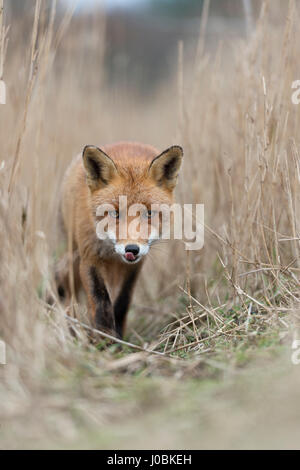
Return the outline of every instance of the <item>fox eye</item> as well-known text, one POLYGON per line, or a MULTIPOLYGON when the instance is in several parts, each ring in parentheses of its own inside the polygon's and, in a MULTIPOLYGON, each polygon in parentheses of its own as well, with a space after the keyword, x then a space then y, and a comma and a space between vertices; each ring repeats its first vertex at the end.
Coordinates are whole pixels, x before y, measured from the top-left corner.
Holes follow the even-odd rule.
POLYGON ((146 218, 149 219, 153 218, 156 213, 157 212, 149 210, 147 211, 142 215, 146 218))
POLYGON ((109 211, 108 213, 110 217, 115 218, 117 218, 115 219, 119 218, 119 211, 115 210, 111 210, 113 211, 109 211))

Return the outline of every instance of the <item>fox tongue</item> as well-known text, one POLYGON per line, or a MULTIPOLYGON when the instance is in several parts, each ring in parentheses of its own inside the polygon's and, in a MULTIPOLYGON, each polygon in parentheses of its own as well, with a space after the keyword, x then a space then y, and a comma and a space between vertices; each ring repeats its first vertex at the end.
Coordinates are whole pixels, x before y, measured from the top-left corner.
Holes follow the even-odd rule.
POLYGON ((125 257, 128 261, 132 261, 135 260, 135 256, 134 255, 132 252, 127 252, 126 254, 125 252, 125 257))

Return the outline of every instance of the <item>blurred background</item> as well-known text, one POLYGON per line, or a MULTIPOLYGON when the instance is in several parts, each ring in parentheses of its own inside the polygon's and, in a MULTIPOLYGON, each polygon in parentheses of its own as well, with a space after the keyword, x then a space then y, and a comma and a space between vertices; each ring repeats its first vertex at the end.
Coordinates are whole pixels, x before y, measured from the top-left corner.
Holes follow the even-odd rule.
MULTIPOLYGON (((99 60, 99 67, 102 66, 102 57, 104 53, 104 63, 103 78, 108 87, 125 87, 129 91, 140 94, 144 99, 150 98, 156 87, 176 73, 179 41, 184 41, 185 45, 184 61, 188 64, 194 60, 199 38, 200 20, 205 0, 63 0, 57 3, 58 12, 57 21, 67 8, 74 9, 73 27, 76 32, 76 43, 72 37, 72 45, 64 42, 64 48, 73 46, 73 52, 78 49, 84 53, 85 61, 90 57, 92 61, 99 60), (104 52, 99 45, 99 40, 104 38, 106 46, 104 52)), ((206 28, 206 45, 208 51, 214 52, 219 42, 231 38, 245 37, 254 24, 261 6, 261 0, 210 0, 209 5, 209 15, 206 28)), ((31 22, 35 3, 31 0, 11 0, 7 6, 8 22, 17 17, 24 25, 24 18, 31 22)), ((50 9, 51 0, 48 4, 50 9)))

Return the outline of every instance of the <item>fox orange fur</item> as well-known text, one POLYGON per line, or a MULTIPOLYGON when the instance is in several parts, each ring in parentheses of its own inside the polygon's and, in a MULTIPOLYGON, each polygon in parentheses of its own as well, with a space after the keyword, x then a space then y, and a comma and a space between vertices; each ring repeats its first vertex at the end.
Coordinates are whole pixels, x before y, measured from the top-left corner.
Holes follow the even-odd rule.
MULTIPOLYGON (((148 238, 133 238, 128 233, 120 239, 117 228, 122 216, 122 209, 119 205, 119 196, 127 196, 128 208, 132 204, 143 204, 147 209, 146 213, 141 215, 140 224, 148 224, 152 217, 151 205, 155 203, 170 205, 173 201, 173 194, 183 155, 182 147, 172 146, 160 154, 154 147, 137 143, 127 143, 123 142, 105 146, 100 149, 94 146, 85 146, 82 155, 73 160, 66 173, 62 190, 61 211, 63 226, 73 253, 73 276, 68 275, 68 269, 58 271, 58 291, 61 297, 68 297, 82 286, 87 296, 89 314, 95 327, 121 337, 124 332, 126 317, 135 284, 146 255, 154 240, 150 234, 148 238), (116 219, 116 230, 106 234, 106 239, 99 239, 96 230, 97 223, 102 217, 97 216, 97 208, 102 204, 110 204, 114 209, 108 212, 107 217, 116 219)), ((128 221, 132 219, 127 213, 128 221)))

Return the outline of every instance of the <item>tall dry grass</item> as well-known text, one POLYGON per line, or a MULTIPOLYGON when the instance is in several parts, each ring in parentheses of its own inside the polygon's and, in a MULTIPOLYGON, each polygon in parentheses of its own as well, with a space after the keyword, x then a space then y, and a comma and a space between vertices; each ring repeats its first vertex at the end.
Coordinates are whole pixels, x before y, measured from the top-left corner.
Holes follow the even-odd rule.
MULTIPOLYGON (((7 366, 1 366, 0 413, 3 419, 13 419, 31 409, 36 398, 46 394, 50 409, 67 429, 73 429, 68 417, 58 412, 64 408, 71 386, 64 385, 60 396, 45 391, 45 375, 60 390, 62 377, 67 377, 67 371, 93 363, 103 370, 127 370, 135 362, 146 361, 149 374, 162 373, 173 375, 180 370, 193 370, 198 359, 228 350, 239 341, 246 344, 275 332, 283 337, 290 332, 299 312, 300 234, 299 224, 300 144, 298 133, 300 107, 291 103, 291 83, 299 77, 298 43, 300 39, 298 2, 291 1, 284 7, 278 2, 263 1, 260 18, 249 38, 220 43, 215 55, 207 54, 205 44, 205 17, 203 21, 195 64, 185 64, 183 43, 179 43, 178 66, 171 79, 154 92, 151 100, 144 100, 122 89, 111 90, 105 82, 103 65, 105 17, 100 15, 92 27, 73 28, 71 9, 57 19, 55 0, 49 12, 41 0, 37 0, 30 14, 32 30, 21 33, 21 25, 10 25, 8 52, 4 61, 8 26, 3 24, 0 47, 3 75, 8 91, 7 104, 0 107, 0 186, 1 190, 0 211, 0 335, 7 345, 7 366), (178 199, 182 202, 205 203, 205 247, 199 252, 185 252, 183 244, 163 244, 151 255, 138 286, 129 323, 127 341, 138 348, 157 351, 166 356, 147 363, 147 354, 140 351, 138 357, 117 359, 108 351, 99 352, 87 342, 84 328, 72 321, 78 335, 77 340, 70 334, 66 312, 57 300, 51 308, 46 302, 47 294, 54 291, 53 266, 62 248, 56 238, 56 214, 62 177, 71 158, 86 144, 102 144, 118 140, 137 140, 163 148, 174 143, 184 146, 185 160, 178 189, 178 199), (186 359, 177 359, 184 352, 186 359)), ((95 393, 91 374, 86 386, 82 408, 87 411, 104 396, 106 392, 95 393)), ((101 422, 110 411, 99 406, 95 418, 101 422)))

